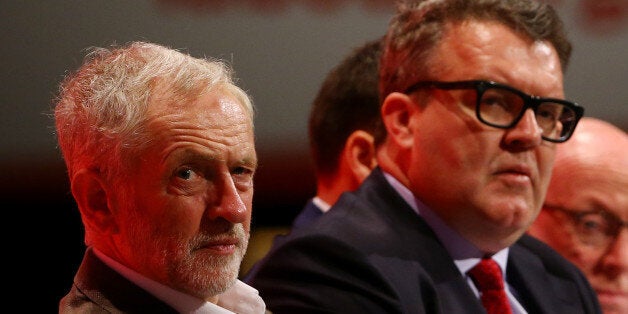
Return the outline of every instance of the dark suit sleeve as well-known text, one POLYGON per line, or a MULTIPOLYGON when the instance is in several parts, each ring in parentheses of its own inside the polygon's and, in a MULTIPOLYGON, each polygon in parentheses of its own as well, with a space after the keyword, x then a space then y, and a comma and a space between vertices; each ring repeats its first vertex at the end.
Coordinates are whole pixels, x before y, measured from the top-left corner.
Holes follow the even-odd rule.
POLYGON ((369 264, 365 256, 339 241, 319 236, 311 236, 295 239, 270 252, 257 273, 250 281, 251 285, 259 290, 269 310, 275 314, 290 313, 400 313, 399 303, 393 290, 373 266, 369 264))

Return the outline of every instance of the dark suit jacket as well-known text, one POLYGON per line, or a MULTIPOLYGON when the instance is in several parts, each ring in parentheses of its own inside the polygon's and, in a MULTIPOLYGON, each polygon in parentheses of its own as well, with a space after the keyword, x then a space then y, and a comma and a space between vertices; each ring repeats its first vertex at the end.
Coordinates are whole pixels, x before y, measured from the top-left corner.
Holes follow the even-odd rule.
POLYGON ((295 218, 292 224, 292 228, 300 228, 309 224, 317 219, 323 215, 323 211, 319 207, 315 205, 312 199, 310 199, 299 214, 295 218))
MULTIPOLYGON (((306 226, 310 224, 325 213, 310 199, 306 204, 302 210, 293 221, 292 226, 292 230, 306 226)), ((254 264, 246 274, 242 276, 242 282, 248 283, 251 277, 255 276, 260 264, 259 261, 254 264)), ((276 246, 284 240, 281 239, 286 236, 281 234, 274 237, 271 246, 271 250, 276 246)))
MULTIPOLYGON (((256 274, 249 279, 249 283, 259 290, 269 310, 275 314, 294 313, 484 313, 483 307, 462 276, 447 251, 427 224, 411 208, 388 183, 380 169, 376 168, 356 192, 344 194, 328 212, 309 226, 296 230, 281 240, 262 261, 256 274)), ((546 245, 528 236, 524 236, 511 247, 507 267, 508 282, 516 289, 520 303, 531 313, 600 313, 596 295, 580 271, 546 245)))
POLYGON ((173 308, 153 296, 146 291, 126 279, 105 264, 95 256, 92 250, 88 248, 85 253, 83 260, 75 277, 73 285, 69 293, 59 303, 59 313, 177 313, 173 308))

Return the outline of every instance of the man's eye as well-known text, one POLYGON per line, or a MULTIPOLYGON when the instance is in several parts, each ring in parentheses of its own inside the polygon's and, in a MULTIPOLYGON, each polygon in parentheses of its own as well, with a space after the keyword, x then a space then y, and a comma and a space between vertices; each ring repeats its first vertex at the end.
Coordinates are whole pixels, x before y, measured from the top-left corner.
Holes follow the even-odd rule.
POLYGON ((608 224, 602 216, 597 214, 588 214, 581 218, 580 223, 580 227, 583 232, 588 234, 595 233, 606 233, 608 229, 608 224))
POLYGON ((196 194, 206 189, 205 179, 203 173, 192 167, 184 167, 177 168, 172 174, 168 187, 170 192, 175 194, 190 195, 196 194))
POLYGON ((176 174, 177 176, 178 177, 185 180, 190 180, 194 174, 192 169, 186 168, 187 169, 182 169, 178 170, 176 174))
POLYGON ((236 175, 251 174, 252 172, 253 171, 249 169, 244 167, 237 167, 232 170, 232 174, 236 175))
POLYGON ((237 167, 233 169, 232 168, 231 173, 232 177, 237 187, 242 190, 247 190, 251 188, 253 184, 253 178, 254 172, 252 169, 244 167, 237 167))

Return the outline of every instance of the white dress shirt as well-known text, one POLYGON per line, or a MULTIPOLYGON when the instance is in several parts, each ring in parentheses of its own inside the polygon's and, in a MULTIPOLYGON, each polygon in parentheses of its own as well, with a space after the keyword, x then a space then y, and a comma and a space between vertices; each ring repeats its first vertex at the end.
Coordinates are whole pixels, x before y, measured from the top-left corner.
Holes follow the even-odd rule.
POLYGON ((326 202, 319 197, 318 196, 314 196, 316 197, 313 197, 312 202, 319 208, 321 212, 326 213, 331 207, 331 205, 326 202))

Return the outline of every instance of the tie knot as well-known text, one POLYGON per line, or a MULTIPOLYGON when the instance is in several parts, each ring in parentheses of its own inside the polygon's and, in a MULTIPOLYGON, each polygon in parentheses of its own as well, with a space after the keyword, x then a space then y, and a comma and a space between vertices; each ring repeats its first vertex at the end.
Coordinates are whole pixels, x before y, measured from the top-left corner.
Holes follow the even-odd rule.
POLYGON ((502 290, 504 287, 503 283, 503 279, 501 270, 499 266, 493 259, 489 258, 482 258, 482 260, 474 267, 468 272, 478 287, 480 291, 493 290, 502 290))

